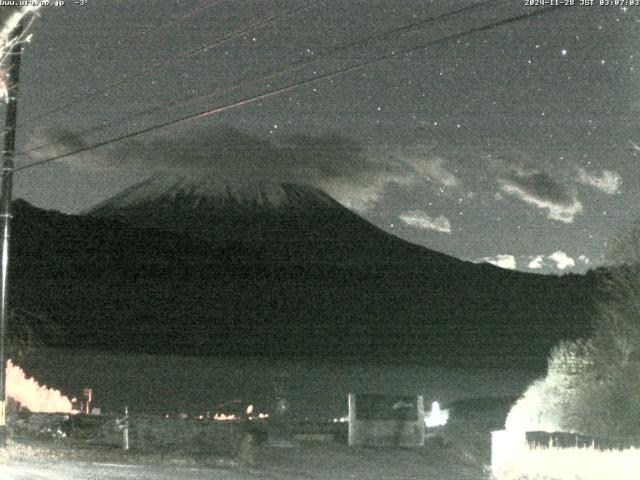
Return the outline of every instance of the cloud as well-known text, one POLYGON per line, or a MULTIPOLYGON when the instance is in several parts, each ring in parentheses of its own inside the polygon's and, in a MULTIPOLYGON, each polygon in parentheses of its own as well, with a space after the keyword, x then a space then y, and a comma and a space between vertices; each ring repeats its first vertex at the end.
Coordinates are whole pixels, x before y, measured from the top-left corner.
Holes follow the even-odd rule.
POLYGON ((590 260, 586 255, 582 254, 584 255, 580 255, 578 258, 579 261, 585 264, 589 264, 590 262, 590 260))
MULTIPOLYGON (((422 146, 405 149, 399 152, 384 154, 370 149, 356 141, 338 134, 280 136, 277 140, 265 139, 228 126, 201 126, 187 131, 169 131, 144 140, 132 140, 114 143, 60 160, 66 167, 99 172, 120 168, 138 172, 141 177, 169 170, 188 175, 188 171, 203 169, 214 171, 221 178, 233 182, 260 181, 265 182, 306 184, 322 189, 348 207, 360 211, 370 209, 379 202, 390 185, 415 186, 431 180, 442 188, 458 187, 462 181, 453 173, 450 161, 422 146)), ((31 150, 29 162, 40 160, 85 147, 85 139, 67 131, 49 129, 36 131, 28 140, 28 149, 51 143, 46 149, 31 150)))
POLYGON ((444 233, 451 234, 451 225, 449 220, 445 216, 441 215, 435 219, 431 217, 424 212, 419 210, 410 211, 404 212, 398 217, 407 225, 422 229, 433 230, 444 233))
POLYGON ((534 257, 533 257, 528 264, 528 268, 531 269, 538 269, 542 268, 545 264, 543 255, 539 255, 534 257))
MULTIPOLYGON (((73 133, 63 129, 54 127, 50 128, 37 128, 28 136, 24 150, 25 150, 30 158, 29 163, 54 157, 73 151, 84 148, 88 145, 81 138, 73 133)), ((67 165, 74 166, 83 166, 80 162, 81 155, 76 155, 64 160, 67 165)), ((91 166, 92 162, 86 161, 87 166, 91 166)), ((88 155, 82 155, 86 159, 88 155)))
POLYGON ((556 265, 559 270, 564 270, 569 267, 575 267, 575 263, 574 259, 568 256, 565 252, 558 250, 547 257, 552 261, 556 262, 556 265))
POLYGON ((456 176, 448 170, 445 159, 438 157, 427 159, 421 159, 416 162, 414 167, 417 174, 422 177, 427 177, 437 182, 446 187, 453 187, 458 186, 461 182, 456 176))
POLYGON ((516 260, 513 255, 505 254, 500 254, 493 257, 485 257, 481 259, 482 262, 486 262, 492 264, 501 268, 514 270, 516 267, 516 260))
MULTIPOLYGON (((389 184, 410 185, 419 180, 412 165, 396 158, 384 157, 369 151, 356 141, 332 133, 318 136, 299 135, 283 138, 278 142, 262 139, 232 128, 224 127, 202 128, 179 135, 158 136, 144 142, 132 141, 117 143, 63 159, 66 167, 100 172, 116 168, 125 168, 149 175, 163 171, 197 172, 201 169, 213 171, 222 179, 230 181, 252 181, 307 184, 322 189, 350 208, 361 211, 370 208, 381 198, 389 184)), ((84 140, 71 132, 48 130, 37 132, 30 140, 27 149, 56 141, 56 144, 30 152, 31 161, 44 159, 84 147, 84 140)))
MULTIPOLYGON (((536 270, 543 268, 548 265, 547 260, 555 263, 556 268, 560 270, 564 270, 568 268, 576 266, 576 260, 575 260, 564 252, 559 250, 549 255, 537 255, 528 257, 529 261, 528 266, 529 269, 536 270)), ((590 264, 590 259, 585 255, 580 255, 577 259, 577 261, 585 265, 590 264)))
POLYGON ((617 193, 622 182, 620 176, 617 172, 604 169, 599 177, 597 174, 587 172, 584 168, 580 167, 578 169, 578 181, 583 184, 591 186, 607 194, 613 194, 617 193))
POLYGON ((431 147, 423 145, 415 145, 410 147, 404 147, 393 152, 392 156, 410 170, 417 181, 429 181, 435 183, 438 187, 451 188, 458 187, 463 183, 458 175, 456 166, 461 161, 460 154, 455 152, 447 151, 446 156, 439 152, 437 152, 431 147), (453 161, 450 156, 454 157, 453 161))
POLYGON ((518 198, 526 203, 533 205, 541 209, 547 210, 547 218, 554 220, 561 221, 565 223, 572 223, 576 215, 582 212, 582 204, 569 189, 562 185, 547 173, 534 169, 525 169, 511 165, 503 171, 498 179, 502 191, 518 198))

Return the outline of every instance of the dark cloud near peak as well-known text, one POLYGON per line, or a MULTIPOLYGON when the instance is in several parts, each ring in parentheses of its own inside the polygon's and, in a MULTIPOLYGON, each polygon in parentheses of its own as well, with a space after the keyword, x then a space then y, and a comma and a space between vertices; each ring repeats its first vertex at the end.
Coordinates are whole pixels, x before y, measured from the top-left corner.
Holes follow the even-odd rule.
POLYGON ((571 184, 563 182, 561 176, 555 176, 541 168, 524 167, 514 162, 497 159, 490 163, 497 171, 497 182, 503 192, 515 197, 528 204, 547 211, 547 218, 566 223, 573 223, 575 216, 583 212, 583 207, 577 196, 576 188, 571 184))
POLYGON ((286 137, 282 143, 283 148, 291 150, 294 155, 293 161, 305 165, 313 165, 318 175, 335 177, 348 176, 356 177, 361 172, 371 168, 374 163, 361 144, 333 132, 329 132, 323 136, 297 135, 286 137))
MULTIPOLYGON (((264 175, 278 177, 283 173, 303 170, 307 167, 316 170, 322 175, 346 175, 360 171, 369 164, 362 147, 356 142, 333 133, 321 136, 302 135, 287 137, 278 143, 253 136, 234 128, 224 126, 215 128, 190 130, 182 135, 157 137, 147 141, 126 141, 69 157, 63 160, 65 164, 88 169, 140 166, 150 169, 169 170, 186 170, 219 168, 228 175, 234 171, 240 176, 248 169, 264 169, 264 175)), ((86 147, 84 140, 72 132, 56 129, 36 131, 26 146, 30 149, 45 144, 53 144, 46 148, 33 151, 29 154, 33 160, 39 160, 86 147)))
MULTIPOLYGON (((136 169, 150 175, 159 171, 196 171, 204 169, 232 182, 240 181, 287 182, 311 185, 322 189, 346 205, 356 209, 367 209, 383 195, 386 185, 391 182, 406 184, 412 182, 412 174, 400 160, 373 154, 358 142, 334 132, 321 135, 297 135, 279 138, 277 142, 257 137, 234 128, 222 127, 193 129, 183 135, 156 137, 146 141, 133 141, 111 144, 105 148, 93 150, 64 159, 64 164, 71 168, 94 170, 106 170, 114 168, 136 169)), ((49 130, 35 135, 29 144, 36 146, 57 141, 56 145, 31 153, 31 160, 39 160, 84 147, 84 141, 72 132, 49 130)))
POLYGON ((542 171, 534 170, 525 170, 513 168, 509 172, 504 172, 500 177, 500 181, 504 183, 511 183, 527 194, 538 199, 561 206, 571 206, 576 199, 569 188, 561 184, 547 173, 542 171))

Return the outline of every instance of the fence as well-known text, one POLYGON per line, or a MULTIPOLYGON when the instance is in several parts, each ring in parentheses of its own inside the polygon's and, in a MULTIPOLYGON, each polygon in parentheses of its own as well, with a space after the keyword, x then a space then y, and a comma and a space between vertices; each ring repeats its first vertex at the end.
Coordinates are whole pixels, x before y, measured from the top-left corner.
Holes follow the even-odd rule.
MULTIPOLYGON (((154 416, 134 414, 129 416, 127 421, 130 449, 139 452, 153 452, 157 453, 186 452, 197 454, 214 454, 222 456, 234 455, 240 447, 246 434, 251 434, 253 442, 260 443, 266 441, 268 437, 276 436, 284 430, 292 440, 311 441, 334 441, 346 443, 348 426, 346 422, 339 421, 301 420, 290 420, 285 424, 262 419, 219 421, 209 418, 190 418, 154 416)), ((79 446, 83 445, 110 448, 121 448, 123 444, 123 416, 101 415, 36 414, 25 412, 10 418, 9 425, 13 438, 38 439, 45 441, 55 441, 79 446)))
MULTIPOLYGON (((233 455, 239 450, 244 434, 252 428, 240 422, 224 421, 217 421, 210 419, 131 415, 129 419, 129 441, 131 450, 143 452, 184 452, 220 455, 224 456, 233 455)), ((13 419, 9 424, 15 438, 39 438, 79 445, 88 445, 111 448, 118 448, 122 446, 122 431, 118 424, 119 419, 113 416, 46 414, 27 414, 13 419)))
POLYGON ((493 476, 502 480, 525 478, 599 480, 605 478, 614 478, 618 480, 637 480, 640 476, 640 441, 636 439, 623 439, 596 437, 576 433, 562 432, 520 432, 503 430, 492 432, 492 443, 491 460, 493 476))

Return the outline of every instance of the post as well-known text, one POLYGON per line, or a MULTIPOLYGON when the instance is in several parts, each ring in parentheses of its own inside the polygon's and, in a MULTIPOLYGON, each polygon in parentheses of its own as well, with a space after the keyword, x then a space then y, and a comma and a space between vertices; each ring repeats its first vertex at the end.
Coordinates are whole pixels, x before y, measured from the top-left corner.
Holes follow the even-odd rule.
POLYGON ((122 439, 123 445, 123 449, 126 451, 130 450, 129 449, 129 417, 128 408, 129 407, 125 406, 124 412, 124 416, 123 431, 122 429, 123 435, 122 439))
POLYGON ((83 388, 84 405, 84 409, 83 409, 85 414, 88 415, 91 413, 91 409, 90 405, 92 400, 92 388, 85 388, 84 390, 83 388))
POLYGON ((22 18, 15 29, 11 32, 10 41, 15 41, 9 56, 10 60, 5 82, 8 94, 6 109, 6 118, 0 192, 0 223, 2 231, 2 255, 0 275, 0 447, 5 447, 7 438, 6 415, 6 355, 5 348, 6 332, 9 313, 8 294, 8 283, 10 227, 12 196, 13 159, 15 151, 15 141, 17 117, 17 98, 18 92, 20 60, 23 46, 19 39, 23 33, 24 25, 22 18))
POLYGON ((348 445, 352 446, 356 445, 358 441, 357 437, 356 422, 356 394, 352 393, 348 393, 348 414, 349 418, 348 429, 348 445))

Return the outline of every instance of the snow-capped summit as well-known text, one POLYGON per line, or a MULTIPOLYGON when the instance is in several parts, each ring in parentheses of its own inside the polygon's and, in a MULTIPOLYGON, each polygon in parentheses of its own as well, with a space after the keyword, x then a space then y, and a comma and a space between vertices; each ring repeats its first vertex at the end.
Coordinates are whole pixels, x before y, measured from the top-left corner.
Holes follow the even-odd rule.
POLYGON ((197 209, 204 207, 216 209, 225 209, 234 208, 268 210, 276 211, 285 208, 299 209, 313 207, 320 208, 335 207, 337 202, 320 190, 308 186, 258 181, 242 181, 225 179, 208 172, 193 171, 188 173, 176 174, 157 174, 150 178, 127 189, 118 195, 94 207, 86 213, 101 216, 121 215, 126 209, 139 208, 153 203, 166 205, 179 203, 185 208, 197 209))
POLYGON ((266 241, 279 243, 297 241, 304 239, 311 241, 347 242, 351 243, 365 233, 376 238, 387 235, 343 206, 321 190, 310 186, 287 183, 229 180, 208 172, 194 171, 185 173, 157 175, 128 189, 85 212, 86 215, 112 218, 132 225, 181 232, 208 238, 217 242, 240 241, 245 242, 266 241))

